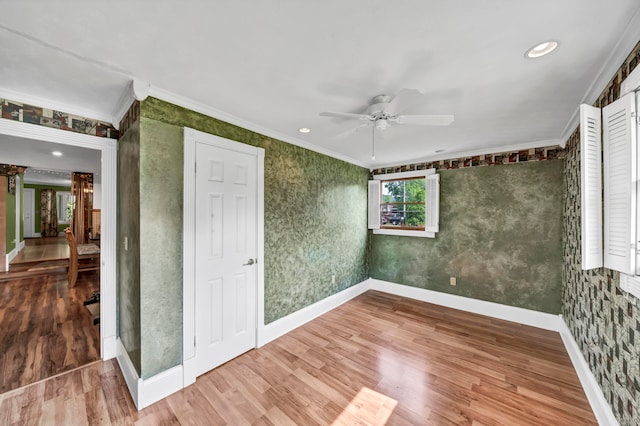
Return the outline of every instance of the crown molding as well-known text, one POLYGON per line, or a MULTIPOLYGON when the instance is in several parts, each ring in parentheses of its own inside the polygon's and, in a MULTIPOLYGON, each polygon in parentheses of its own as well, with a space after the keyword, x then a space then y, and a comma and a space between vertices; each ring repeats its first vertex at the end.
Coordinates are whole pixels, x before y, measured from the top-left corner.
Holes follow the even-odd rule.
POLYGON ((551 139, 549 140, 544 140, 511 145, 487 147, 470 150, 446 152, 439 155, 424 157, 414 160, 376 165, 371 166, 371 170, 381 168, 395 167, 412 164, 448 160, 452 160, 481 155, 495 154, 539 148, 547 147, 560 146, 561 139, 551 139))
POLYGON ((16 102, 58 111, 90 119, 97 120, 110 124, 113 117, 100 112, 73 105, 58 102, 45 98, 27 94, 2 87, 0 87, 0 98, 16 102))
POLYGON ((278 140, 294 145, 340 160, 365 168, 370 168, 370 164, 364 163, 350 157, 316 145, 272 130, 250 121, 222 111, 205 104, 184 96, 150 85, 147 95, 188 109, 208 116, 278 140))
POLYGON ((149 94, 150 84, 144 80, 136 79, 132 79, 123 91, 117 103, 113 113, 112 124, 116 129, 120 130, 119 128, 120 122, 131 106, 136 101, 142 101, 147 98, 149 94))
MULTIPOLYGON (((599 71, 597 75, 579 104, 584 104, 593 105, 611 79, 620 67, 633 48, 640 39, 640 7, 633 16, 599 71)), ((578 126, 579 122, 580 109, 578 104, 571 118, 565 127, 561 139, 562 141, 561 146, 564 148, 568 140, 578 126)))
POLYGON ((116 129, 120 130, 120 122, 135 100, 135 97, 132 86, 134 81, 131 81, 123 90, 116 104, 111 120, 112 124, 116 129))

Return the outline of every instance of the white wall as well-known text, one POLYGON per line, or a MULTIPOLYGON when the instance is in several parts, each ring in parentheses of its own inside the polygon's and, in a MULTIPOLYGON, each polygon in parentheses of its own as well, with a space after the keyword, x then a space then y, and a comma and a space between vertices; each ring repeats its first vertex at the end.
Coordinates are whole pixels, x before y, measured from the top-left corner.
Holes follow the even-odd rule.
POLYGON ((93 209, 101 209, 101 196, 102 198, 101 189, 101 184, 99 183, 95 183, 94 181, 93 190, 93 209))

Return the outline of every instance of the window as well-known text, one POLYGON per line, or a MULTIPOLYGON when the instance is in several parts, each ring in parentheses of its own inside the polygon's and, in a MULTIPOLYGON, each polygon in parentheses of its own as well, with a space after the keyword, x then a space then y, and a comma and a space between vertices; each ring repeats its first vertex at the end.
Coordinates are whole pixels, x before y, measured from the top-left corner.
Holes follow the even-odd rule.
POLYGON ((433 238, 438 231, 439 175, 436 174, 434 169, 421 171, 407 172, 374 176, 374 180, 369 181, 369 229, 373 229, 375 234, 399 235, 429 237, 433 238))
POLYGON ((61 224, 69 224, 71 218, 73 214, 73 210, 75 202, 75 197, 69 192, 57 192, 56 195, 57 201, 57 210, 58 222, 61 224))

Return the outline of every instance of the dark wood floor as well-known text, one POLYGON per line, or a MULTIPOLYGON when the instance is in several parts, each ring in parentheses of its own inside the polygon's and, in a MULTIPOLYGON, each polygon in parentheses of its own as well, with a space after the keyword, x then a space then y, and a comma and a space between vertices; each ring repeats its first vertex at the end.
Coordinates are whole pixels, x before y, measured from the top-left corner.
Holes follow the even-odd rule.
POLYGON ((0 282, 48 274, 62 274, 66 273, 69 261, 69 247, 65 237, 48 237, 44 238, 31 238, 25 239, 25 246, 11 262, 8 271, 0 272, 0 282))
POLYGON ((50 380, 0 396, 0 424, 164 424, 353 425, 592 425, 596 422, 558 333, 542 330, 370 291, 259 349, 251 351, 198 378, 195 384, 139 412, 135 410, 115 361, 100 362, 50 380))
POLYGON ((91 314, 83 304, 84 300, 89 299, 93 292, 99 290, 99 275, 94 273, 84 273, 79 275, 78 282, 75 287, 69 289, 66 274, 48 274, 0 282, 0 393, 41 380, 100 359, 99 338, 99 326, 93 325, 91 314))

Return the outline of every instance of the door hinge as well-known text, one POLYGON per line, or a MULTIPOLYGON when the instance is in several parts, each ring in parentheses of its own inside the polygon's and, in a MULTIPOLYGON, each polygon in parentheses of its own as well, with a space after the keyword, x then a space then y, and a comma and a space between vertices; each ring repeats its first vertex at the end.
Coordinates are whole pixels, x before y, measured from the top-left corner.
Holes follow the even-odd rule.
POLYGON ((197 174, 197 162, 194 162, 194 173, 197 174))
POLYGON ((193 344, 194 342, 194 347, 196 347, 196 337, 194 334, 194 341, 193 344))

